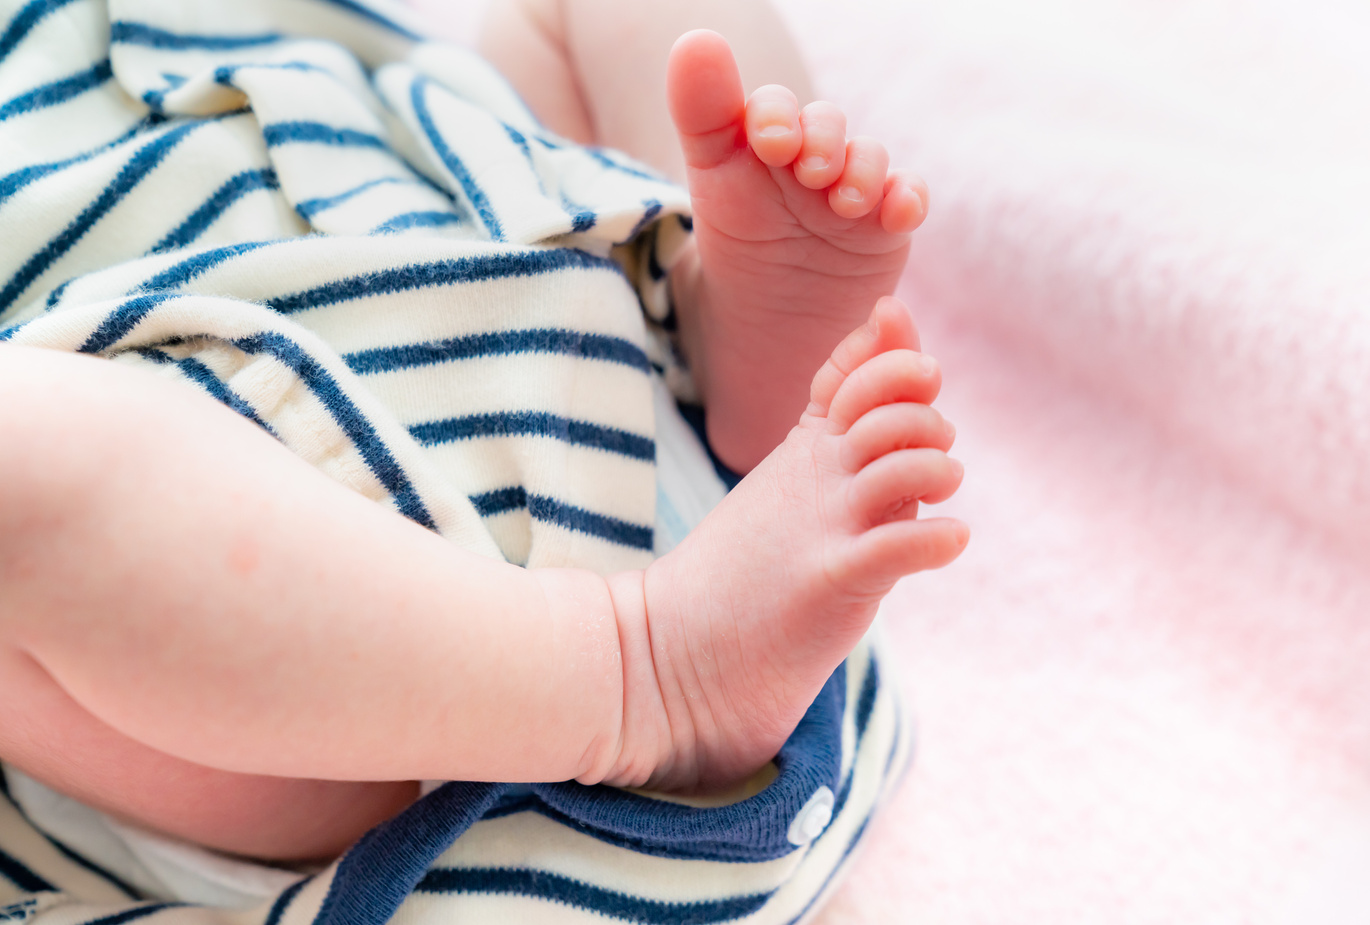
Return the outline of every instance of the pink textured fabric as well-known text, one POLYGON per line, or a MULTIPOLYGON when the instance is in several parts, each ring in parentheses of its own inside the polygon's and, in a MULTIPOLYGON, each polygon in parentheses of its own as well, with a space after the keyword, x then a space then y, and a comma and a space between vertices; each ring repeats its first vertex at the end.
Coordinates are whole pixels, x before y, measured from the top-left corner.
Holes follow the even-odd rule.
MULTIPOLYGON (((1370 411, 1370 11, 1354 1, 1132 0, 872 0, 841 7, 819 0, 780 0, 825 95, 848 109, 854 131, 877 135, 930 182, 933 205, 902 288, 947 379, 940 407, 957 424, 966 485, 944 508, 972 524, 972 546, 952 568, 907 579, 888 600, 884 616, 919 720, 920 746, 915 766, 820 923, 1350 923, 1370 919, 1370 411)), ((455 35, 470 35, 479 9, 423 0, 455 35)))

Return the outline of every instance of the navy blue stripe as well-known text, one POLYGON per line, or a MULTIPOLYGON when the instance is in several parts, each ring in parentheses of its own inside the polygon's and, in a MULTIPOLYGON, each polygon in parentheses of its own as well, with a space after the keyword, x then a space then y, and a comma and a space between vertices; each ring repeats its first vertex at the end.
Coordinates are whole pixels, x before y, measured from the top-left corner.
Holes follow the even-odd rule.
POLYGON ((50 311, 57 305, 69 285, 80 277, 74 277, 60 284, 51 291, 46 300, 45 310, 50 311))
POLYGON ((417 182, 412 179, 392 177, 384 177, 365 182, 357 186, 332 196, 315 198, 299 202, 296 206, 297 212, 307 220, 316 214, 336 206, 370 189, 383 184, 402 183, 406 184, 417 182))
POLYGON ((549 497, 527 493, 523 487, 515 486, 471 496, 473 505, 481 516, 492 516, 526 507, 533 519, 610 541, 620 545, 649 551, 653 549, 653 529, 565 504, 549 497))
POLYGON ((496 801, 507 785, 484 783, 448 782, 394 817, 370 830, 342 857, 312 925, 386 925, 432 863, 496 801))
POLYGON ((106 881, 132 899, 140 899, 144 896, 133 886, 109 871, 87 859, 56 839, 43 833, 49 842, 62 854, 71 861, 106 881))
POLYGON ((645 227, 659 215, 662 210, 662 204, 655 200, 647 200, 643 204, 645 210, 643 215, 635 225, 629 234, 620 243, 627 243, 637 237, 645 227))
MULTIPOLYGON (((57 850, 72 862, 105 880, 132 899, 139 899, 141 894, 127 882, 77 853, 62 842, 45 832, 35 829, 57 850)), ((23 816, 23 811, 11 794, 6 776, 2 765, 0 765, 0 795, 23 816)))
POLYGON ((183 125, 148 143, 132 156, 115 178, 89 206, 69 224, 67 228, 29 259, 0 292, 0 313, 9 307, 28 287, 37 278, 73 246, 84 234, 160 164, 170 150, 196 127, 207 123, 197 122, 183 125))
POLYGON ((359 451, 368 467, 390 494, 403 515, 432 530, 437 528, 414 486, 370 423, 345 394, 343 390, 321 365, 290 339, 276 332, 263 332, 232 341, 235 346, 250 354, 268 353, 293 370, 322 403, 359 451))
POLYGON ((857 702, 854 720, 858 741, 863 737, 874 707, 879 685, 879 676, 878 663, 874 658, 870 658, 857 702))
POLYGON ((411 84, 411 104, 422 129, 447 170, 458 182, 493 240, 498 241, 505 240, 503 229, 485 193, 476 184, 464 165, 450 148, 436 126, 425 100, 425 93, 428 82, 423 78, 418 78, 411 84))
POLYGON ((249 193, 259 190, 279 190, 279 182, 274 168, 268 168, 246 170, 229 179, 217 190, 179 226, 150 249, 149 254, 159 253, 188 245, 196 239, 236 201, 249 193))
POLYGON ((22 862, 0 849, 0 875, 11 882, 22 891, 29 892, 40 892, 57 890, 55 886, 31 870, 22 862))
POLYGON ((201 252, 171 266, 143 282, 135 291, 151 292, 176 288, 234 257, 275 243, 270 241, 258 241, 229 245, 201 252))
POLYGON ((0 178, 0 204, 28 185, 50 174, 86 161, 129 140, 150 124, 149 120, 144 120, 113 140, 89 151, 58 161, 27 166, 0 178))
POLYGON ((150 89, 142 94, 141 99, 149 108, 155 114, 165 116, 164 103, 164 98, 167 91, 165 90, 150 89))
POLYGON ((375 295, 389 294, 423 288, 514 277, 533 276, 568 269, 589 269, 622 272, 613 261, 572 249, 538 250, 478 255, 388 269, 338 280, 304 291, 271 299, 266 304, 279 312, 290 313, 375 295))
POLYGON ((577 233, 589 230, 598 222, 596 213, 573 201, 563 193, 561 197, 562 207, 572 219, 572 232, 577 233))
MULTIPOLYGON (((214 71, 214 82, 227 86, 233 86, 233 78, 237 71, 245 69, 284 70, 290 70, 302 72, 314 72, 332 75, 327 69, 307 62, 299 61, 277 63, 251 63, 221 66, 214 71)), ((182 77, 174 86, 184 81, 182 77)))
POLYGON ((231 389, 207 366, 201 361, 192 357, 187 357, 176 361, 178 367, 186 377, 198 384, 213 397, 271 434, 276 435, 272 429, 243 398, 231 389))
POLYGON ((533 166, 531 151, 526 138, 523 134, 513 127, 507 124, 503 124, 503 128, 510 139, 519 147, 531 166, 533 166))
POLYGON ((563 503, 549 497, 529 494, 528 507, 531 515, 534 519, 632 548, 649 551, 653 550, 653 527, 639 525, 563 503))
POLYGON ((305 121, 293 121, 265 125, 261 131, 268 147, 290 143, 316 143, 337 146, 364 147, 388 150, 386 143, 379 136, 349 128, 340 128, 317 122, 305 121))
POLYGON ((254 408, 226 385, 223 380, 201 361, 193 357, 187 357, 177 360, 163 350, 154 348, 140 348, 135 352, 158 365, 176 365, 184 376, 197 384, 214 398, 276 437, 275 433, 269 425, 259 417, 254 408))
POLYGON ((48 15, 71 2, 73 0, 30 0, 12 19, 0 39, 0 62, 10 54, 36 25, 40 21, 48 15))
POLYGON ((593 212, 576 206, 568 200, 564 200, 572 219, 572 232, 577 233, 586 231, 594 227, 597 221, 597 215, 593 212))
POLYGON ((543 412, 511 411, 472 415, 412 425, 409 430, 419 443, 429 446, 481 437, 520 436, 535 436, 550 437, 572 444, 606 451, 649 462, 656 460, 654 440, 624 430, 571 419, 543 412))
POLYGON ((140 919, 145 918, 167 909, 185 907, 184 903, 156 903, 149 905, 127 910, 107 916, 81 923, 81 925, 119 925, 140 919))
POLYGON ((812 891, 811 897, 800 912, 788 921, 785 925, 797 925, 806 918, 816 903, 826 896, 829 887, 835 879, 846 871, 846 865, 851 855, 864 836, 873 816, 869 813, 852 836, 845 847, 841 859, 830 869, 821 886, 812 891))
POLYGON ((433 342, 371 349, 345 355, 344 359, 355 373, 365 375, 480 357, 526 353, 558 353, 586 359, 618 363, 646 372, 650 372, 650 364, 645 352, 631 342, 612 336, 560 329, 533 329, 527 330, 482 333, 433 342))
POLYGON ((295 898, 312 877, 306 877, 286 888, 275 900, 263 925, 279 925, 283 916, 295 898))
POLYGON ((83 353, 98 353, 110 347, 124 337, 148 314, 157 306, 173 297, 172 293, 158 292, 139 296, 126 301, 104 318, 98 328, 92 333, 78 350, 83 353))
MULTIPOLYGON (((844 871, 846 863, 864 835, 875 813, 872 807, 847 843, 840 860, 831 868, 822 885, 812 896, 801 912, 789 921, 786 925, 796 925, 805 918, 814 905, 826 892, 832 881, 844 871)), ((895 721, 895 732, 882 774, 888 777, 894 759, 898 752, 902 736, 902 722, 895 721)), ((855 774, 855 760, 835 803, 833 814, 835 818, 841 813, 848 798, 855 774)), ((877 661, 873 656, 868 659, 868 671, 866 680, 863 684, 862 700, 871 677, 877 670, 877 661)), ((858 752, 862 741, 862 735, 859 731, 856 746, 858 752)), ((858 703, 858 718, 862 706, 858 703)))
POLYGON ((527 493, 525 488, 521 486, 512 486, 471 496, 470 500, 480 516, 485 517, 493 516, 511 511, 527 508, 527 493))
POLYGON ((112 78, 112 69, 110 61, 106 59, 85 70, 64 78, 38 87, 19 96, 0 106, 0 121, 5 121, 15 116, 60 104, 104 83, 112 78))
POLYGON ((260 46, 281 41, 285 37, 278 33, 270 33, 247 35, 203 35, 174 33, 142 23, 123 21, 115 21, 110 24, 110 40, 112 44, 119 43, 174 50, 198 49, 205 50, 229 50, 260 46))
POLYGON ((453 212, 431 211, 415 211, 396 216, 372 229, 370 234, 383 234, 418 227, 434 227, 461 224, 463 219, 453 212))
POLYGON ((438 868, 430 871, 415 887, 416 892, 438 893, 509 894, 554 902, 591 911, 612 918, 647 925, 707 925, 739 919, 760 909, 770 897, 770 893, 742 895, 725 899, 690 902, 664 902, 646 899, 594 886, 585 882, 542 870, 499 868, 474 868, 466 869, 438 868))
POLYGON ((411 40, 422 40, 422 36, 395 22, 356 0, 324 0, 324 2, 340 7, 373 23, 411 40))

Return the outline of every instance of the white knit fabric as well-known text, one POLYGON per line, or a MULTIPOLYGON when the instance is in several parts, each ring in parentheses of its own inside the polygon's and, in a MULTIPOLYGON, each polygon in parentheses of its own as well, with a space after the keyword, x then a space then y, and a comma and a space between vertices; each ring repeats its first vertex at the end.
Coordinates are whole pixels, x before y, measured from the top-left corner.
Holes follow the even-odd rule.
POLYGON ((469 549, 532 566, 579 565, 606 571, 649 561, 655 496, 650 344, 638 297, 662 311, 661 270, 683 238, 684 192, 612 154, 570 146, 542 132, 500 78, 467 51, 413 42, 406 27, 377 27, 337 4, 84 3, 55 5, 10 52, 2 73, 12 115, 1 122, 0 323, 11 342, 100 354, 193 382, 255 419, 293 450, 349 487, 388 504, 469 549), (287 39, 281 31, 308 20, 313 38, 287 39))

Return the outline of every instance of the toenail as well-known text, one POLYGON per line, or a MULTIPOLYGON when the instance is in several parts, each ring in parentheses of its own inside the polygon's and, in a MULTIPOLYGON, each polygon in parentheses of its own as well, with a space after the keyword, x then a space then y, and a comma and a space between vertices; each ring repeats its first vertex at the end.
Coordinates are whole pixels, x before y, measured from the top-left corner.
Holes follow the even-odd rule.
POLYGON ((811 155, 801 160, 800 166, 807 170, 816 171, 826 169, 830 164, 829 159, 820 155, 811 155))
POLYGON ((964 465, 958 460, 949 458, 948 461, 954 476, 959 479, 964 476, 964 465))
POLYGON ((758 133, 759 137, 764 137, 769 138, 787 135, 791 132, 790 126, 777 124, 764 127, 758 133))
POLYGON ((858 202, 862 200, 863 196, 860 189, 854 186, 843 186, 838 191, 838 196, 849 201, 858 202))

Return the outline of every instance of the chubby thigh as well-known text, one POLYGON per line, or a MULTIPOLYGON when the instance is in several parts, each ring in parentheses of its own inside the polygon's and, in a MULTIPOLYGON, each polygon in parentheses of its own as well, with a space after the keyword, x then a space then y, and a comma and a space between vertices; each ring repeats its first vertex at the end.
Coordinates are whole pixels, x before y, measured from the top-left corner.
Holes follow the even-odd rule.
POLYGON ((600 639, 577 621, 548 622, 547 596, 524 569, 471 554, 327 479, 249 422, 206 396, 104 360, 0 345, 0 443, 0 759, 60 791, 133 822, 231 852, 274 858, 317 858, 335 854, 417 795, 413 778, 564 779, 578 775, 597 731, 617 727, 622 675, 591 670, 601 686, 571 683, 618 641, 610 618, 600 639), (578 698, 548 695, 575 688, 578 698))
POLYGON ((395 814, 418 796, 418 783, 322 781, 227 772, 188 762, 147 747, 105 725, 76 703, 32 658, 0 640, 0 759, 48 786, 127 822, 225 852, 273 860, 311 860, 335 857, 371 827, 395 814))

